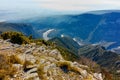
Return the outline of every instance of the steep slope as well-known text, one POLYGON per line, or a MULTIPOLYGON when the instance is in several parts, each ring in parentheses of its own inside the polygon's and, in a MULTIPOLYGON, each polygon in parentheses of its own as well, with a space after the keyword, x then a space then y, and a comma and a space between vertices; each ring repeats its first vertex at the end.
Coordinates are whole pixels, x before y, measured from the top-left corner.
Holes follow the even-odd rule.
MULTIPOLYGON (((88 60, 88 63, 92 65, 89 65, 90 66, 92 67, 94 64, 94 62, 95 62, 101 66, 101 68, 104 68, 112 74, 113 74, 113 80, 119 79, 120 72, 119 74, 120 67, 120 63, 119 65, 120 58, 118 54, 110 51, 108 51, 103 47, 99 45, 89 45, 79 46, 79 48, 77 48, 74 46, 75 48, 74 50, 78 50, 76 52, 78 51, 77 55, 74 51, 72 51, 71 46, 73 46, 72 43, 69 43, 70 42, 69 39, 66 39, 65 43, 63 39, 62 41, 62 38, 54 38, 50 41, 56 42, 55 43, 60 51, 63 52, 65 51, 63 50, 66 49, 67 51, 66 50, 66 55, 64 54, 65 56, 67 55, 72 58, 70 59, 69 57, 68 60, 73 60, 80 62, 79 61, 79 59, 85 63, 83 64, 87 63, 88 60), (69 44, 69 45, 71 48, 70 48, 67 47, 67 44, 69 44), (90 63, 91 59, 93 61, 92 63, 90 63), (63 47, 64 49, 61 49, 63 47), (86 62, 83 61, 85 61, 86 59, 86 62), (67 53, 68 51, 68 55, 67 53), (60 50, 59 48, 60 47, 60 50), (73 53, 70 53, 71 52, 73 53)), ((67 59, 67 58, 66 56, 65 58, 67 59)), ((98 69, 97 67, 96 70, 98 69)))
POLYGON ((70 37, 56 37, 51 39, 48 41, 55 43, 57 47, 58 46, 65 48, 69 51, 75 54, 76 56, 78 52, 78 50, 80 47, 80 45, 70 37))
POLYGON ((77 62, 73 62, 64 60, 60 53, 57 49, 53 49, 52 46, 45 46, 43 43, 41 46, 34 43, 23 45, 21 45, 13 44, 7 41, 3 40, 0 39, 0 75, 0 79, 3 80, 12 80, 10 79, 17 80, 53 80, 103 80, 102 75, 101 73, 94 73, 90 71, 89 67, 88 67, 84 65, 78 64, 77 62))
POLYGON ((65 39, 65 36, 63 40, 63 38, 54 38, 50 40, 50 41, 55 43, 58 47, 60 46, 66 49, 71 52, 73 52, 71 53, 77 56, 76 58, 82 56, 86 57, 87 58, 91 59, 99 64, 103 67, 107 67, 106 68, 111 70, 116 69, 114 70, 119 70, 120 66, 119 66, 120 64, 118 64, 120 59, 119 55, 117 53, 106 50, 105 48, 99 45, 89 45, 79 46, 75 41, 71 42, 70 40, 72 39, 66 37, 65 39))
POLYGON ((120 56, 119 55, 115 53, 110 51, 106 51, 104 47, 99 46, 87 45, 88 46, 84 46, 79 49, 79 55, 82 56, 86 57, 90 59, 91 59, 96 62, 103 67, 109 70, 111 73, 118 74, 120 75, 120 73, 118 72, 120 69, 120 56))
POLYGON ((113 46, 117 46, 120 45, 120 43, 119 36, 118 36, 120 33, 119 29, 120 31, 120 26, 119 28, 120 24, 120 13, 119 13, 111 12, 113 13, 105 14, 104 20, 102 24, 100 26, 94 33, 92 39, 91 37, 91 42, 96 42, 104 40, 110 42, 115 42, 117 43, 113 46))

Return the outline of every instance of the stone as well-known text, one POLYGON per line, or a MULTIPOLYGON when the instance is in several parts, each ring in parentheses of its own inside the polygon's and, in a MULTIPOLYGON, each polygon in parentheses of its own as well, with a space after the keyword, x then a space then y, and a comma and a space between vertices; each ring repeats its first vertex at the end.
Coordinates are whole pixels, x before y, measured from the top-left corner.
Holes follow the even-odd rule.
POLYGON ((39 77, 38 76, 38 74, 36 73, 32 73, 30 74, 25 74, 25 75, 24 79, 35 78, 39 77))
POLYGON ((25 51, 25 54, 31 54, 35 48, 34 46, 33 48, 31 48, 25 51))
POLYGON ((34 64, 36 61, 35 57, 33 55, 27 54, 26 55, 26 61, 28 61, 32 64, 34 64))
POLYGON ((40 48, 39 46, 39 50, 42 52, 47 49, 44 48, 46 47, 41 46, 40 48))
POLYGON ((30 70, 25 73, 27 74, 31 74, 32 72, 35 73, 37 72, 37 68, 34 68, 30 69, 30 70))
POLYGON ((101 73, 94 73, 95 78, 98 80, 103 80, 102 75, 101 73))
MULTIPOLYGON (((36 43, 29 44, 19 45, 11 43, 5 41, 0 39, 0 49, 6 49, 0 52, 1 53, 2 53, 6 51, 7 48, 7 52, 11 52, 14 53, 15 57, 19 60, 20 63, 16 64, 13 64, 13 68, 14 66, 17 70, 16 74, 12 77, 10 77, 10 80, 24 80, 28 79, 37 80, 103 80, 102 75, 101 73, 94 73, 91 71, 86 71, 90 68, 89 67, 78 63, 79 62, 75 62, 64 60, 60 52, 56 49, 49 48, 48 46, 41 46, 34 44, 36 43), (68 70, 67 72, 63 71, 63 68, 67 69, 68 70), (18 51, 21 50, 18 54, 17 50, 18 51), (62 68, 61 66, 66 66, 62 68)), ((7 54, 6 56, 8 56, 7 54)))

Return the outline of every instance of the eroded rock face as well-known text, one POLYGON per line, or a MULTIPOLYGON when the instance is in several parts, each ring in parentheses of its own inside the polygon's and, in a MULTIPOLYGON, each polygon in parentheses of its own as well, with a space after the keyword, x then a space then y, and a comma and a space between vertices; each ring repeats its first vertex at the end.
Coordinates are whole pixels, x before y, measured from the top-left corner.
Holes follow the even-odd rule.
POLYGON ((41 46, 36 46, 36 44, 32 43, 33 44, 19 45, 13 44, 7 41, 0 40, 0 54, 4 54, 3 53, 7 55, 9 54, 9 56, 13 56, 14 61, 13 65, 17 70, 13 77, 9 77, 9 80, 103 80, 102 75, 101 73, 93 73, 90 71, 88 66, 82 65, 76 62, 73 62, 64 60, 60 53, 57 49, 50 49, 46 46, 45 45, 41 46))

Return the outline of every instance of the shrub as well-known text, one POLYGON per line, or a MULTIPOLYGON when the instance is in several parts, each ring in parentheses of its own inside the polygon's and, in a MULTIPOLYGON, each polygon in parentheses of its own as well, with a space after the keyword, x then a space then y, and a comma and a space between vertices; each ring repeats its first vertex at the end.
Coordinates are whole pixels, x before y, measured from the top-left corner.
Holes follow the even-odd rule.
POLYGON ((22 62, 23 61, 19 59, 17 55, 11 55, 10 58, 10 62, 16 64, 25 64, 22 62))
POLYGON ((67 72, 71 71, 76 72, 82 74, 80 72, 80 68, 77 67, 72 65, 72 63, 68 61, 60 61, 56 63, 58 67, 59 65, 60 68, 64 67, 62 68, 67 68, 63 70, 64 69, 61 69, 65 72, 67 71, 67 72))
POLYGON ((65 48, 59 46, 55 47, 60 51, 61 54, 64 59, 70 61, 74 61, 78 59, 78 56, 74 55, 75 54, 71 52, 65 48))
POLYGON ((21 44, 25 44, 30 43, 30 42, 29 38, 23 35, 22 33, 18 32, 5 32, 0 35, 4 40, 9 39, 11 39, 9 40, 13 43, 21 44))
POLYGON ((99 72, 97 73, 101 72, 101 67, 95 62, 90 59, 89 59, 85 57, 81 56, 77 62, 81 63, 79 64, 87 65, 89 67, 90 71, 95 72, 99 72))
POLYGON ((48 80, 45 78, 47 77, 43 75, 45 75, 45 71, 44 70, 45 64, 40 64, 37 71, 38 74, 40 79, 44 80, 48 80))
POLYGON ((35 39, 32 41, 38 45, 43 45, 43 44, 47 46, 53 45, 52 44, 52 43, 48 41, 46 41, 43 39, 35 39))

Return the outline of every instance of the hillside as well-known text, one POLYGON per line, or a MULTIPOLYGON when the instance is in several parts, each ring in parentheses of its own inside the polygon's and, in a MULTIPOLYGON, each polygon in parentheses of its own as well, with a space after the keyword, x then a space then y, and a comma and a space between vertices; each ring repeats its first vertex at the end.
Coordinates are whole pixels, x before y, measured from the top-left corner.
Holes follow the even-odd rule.
POLYGON ((119 70, 120 67, 119 64, 120 66, 119 62, 120 58, 119 54, 116 53, 105 49, 105 48, 100 45, 92 45, 94 44, 85 45, 81 46, 77 44, 78 43, 73 40, 73 39, 66 37, 62 37, 64 38, 54 38, 48 41, 53 42, 54 42, 55 45, 59 47, 62 47, 66 49, 72 53, 72 54, 78 56, 75 58, 82 56, 83 56, 92 60, 96 62, 102 66, 102 67, 106 67, 106 68, 111 70, 116 69, 114 70, 119 70), (109 64, 110 63, 112 64, 109 64))
POLYGON ((77 55, 78 51, 79 47, 80 49, 80 45, 70 37, 56 37, 51 39, 48 41, 52 42, 57 46, 65 48, 69 51, 73 53, 75 54, 73 55, 79 56, 77 55))
POLYGON ((79 55, 82 56, 86 57, 90 59, 91 59, 96 62, 103 67, 110 71, 111 73, 116 74, 119 76, 120 76, 119 69, 120 71, 120 56, 117 54, 113 52, 105 50, 105 48, 98 45, 99 46, 87 45, 82 47, 79 49, 79 55))
POLYGON ((62 56, 60 51, 55 48, 52 47, 54 46, 46 45, 43 43, 40 45, 36 45, 36 43, 24 44, 21 45, 12 43, 11 44, 10 40, 4 40, 0 39, 0 80, 36 80, 103 80, 102 74, 100 73, 93 73, 88 66, 80 64, 76 62, 73 62, 65 60, 62 56))
POLYGON ((0 22, 0 33, 8 31, 13 31, 22 32, 23 33, 27 36, 33 35, 34 39, 37 35, 37 34, 34 30, 32 26, 28 24, 18 23, 10 23, 4 22, 0 22))
MULTIPOLYGON (((118 78, 120 74, 119 72, 120 68, 120 63, 119 65, 120 57, 118 53, 117 55, 117 53, 106 50, 105 48, 100 45, 94 45, 92 44, 80 46, 78 47, 74 45, 73 45, 71 44, 75 42, 73 41, 74 42, 69 42, 72 40, 69 38, 65 39, 65 40, 61 38, 54 38, 49 41, 55 42, 55 43, 59 50, 59 46, 60 47, 62 47, 67 50, 66 52, 67 56, 68 54, 72 54, 72 56, 69 56, 73 58, 73 60, 75 60, 79 62, 79 59, 85 63, 83 64, 86 64, 90 66, 92 66, 94 67, 95 70, 95 66, 93 66, 94 64, 92 64, 95 62, 100 65, 100 67, 105 69, 112 74, 114 75, 112 76, 116 79, 112 79, 114 80, 118 79, 118 78), (92 59, 93 63, 90 62, 92 59), (67 54, 67 53, 69 50, 70 52, 67 54), (77 50, 78 51, 73 51, 73 50, 77 50), (67 45, 69 45, 69 49, 68 47, 67 45), (75 47, 73 48, 72 48, 73 46, 75 47), (87 60, 85 59, 86 57, 87 59, 87 60), (88 61, 89 63, 86 62, 88 61)), ((62 52, 63 50, 60 49, 62 52)))

